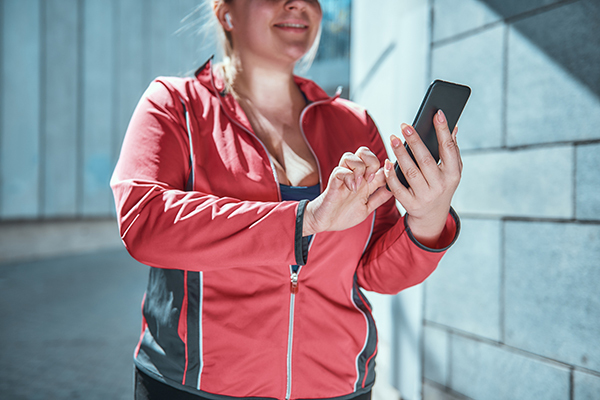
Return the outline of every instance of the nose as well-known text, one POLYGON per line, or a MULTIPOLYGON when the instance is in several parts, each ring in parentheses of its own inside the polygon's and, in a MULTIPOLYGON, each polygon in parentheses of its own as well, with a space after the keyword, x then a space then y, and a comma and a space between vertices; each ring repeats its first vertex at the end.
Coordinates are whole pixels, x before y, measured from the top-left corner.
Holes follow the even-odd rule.
POLYGON ((301 10, 305 8, 306 4, 306 0, 287 0, 285 6, 286 9, 291 10, 295 9, 299 9, 301 10))

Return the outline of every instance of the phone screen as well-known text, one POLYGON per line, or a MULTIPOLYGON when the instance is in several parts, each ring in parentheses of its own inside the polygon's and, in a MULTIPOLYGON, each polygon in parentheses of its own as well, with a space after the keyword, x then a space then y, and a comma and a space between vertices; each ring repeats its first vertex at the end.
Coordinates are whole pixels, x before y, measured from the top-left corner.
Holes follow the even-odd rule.
MULTIPOLYGON (((450 132, 452 132, 460 117, 471 93, 471 89, 467 86, 440 80, 435 80, 429 87, 415 118, 413 126, 429 150, 436 161, 439 161, 439 151, 437 138, 433 122, 433 118, 439 109, 442 109, 446 117, 450 132)), ((395 170, 400 182, 406 187, 410 187, 397 162, 395 164, 395 170)), ((407 143, 405 147, 415 163, 418 165, 407 143)))

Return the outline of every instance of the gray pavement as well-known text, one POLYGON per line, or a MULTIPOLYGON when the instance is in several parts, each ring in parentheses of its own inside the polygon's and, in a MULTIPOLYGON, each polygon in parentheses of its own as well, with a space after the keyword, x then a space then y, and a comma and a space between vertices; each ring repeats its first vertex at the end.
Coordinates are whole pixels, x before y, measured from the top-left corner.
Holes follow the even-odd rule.
POLYGON ((140 334, 141 320, 140 307, 147 279, 148 268, 136 262, 123 249, 33 262, 0 265, 0 399, 133 399, 133 371, 132 354, 140 334))

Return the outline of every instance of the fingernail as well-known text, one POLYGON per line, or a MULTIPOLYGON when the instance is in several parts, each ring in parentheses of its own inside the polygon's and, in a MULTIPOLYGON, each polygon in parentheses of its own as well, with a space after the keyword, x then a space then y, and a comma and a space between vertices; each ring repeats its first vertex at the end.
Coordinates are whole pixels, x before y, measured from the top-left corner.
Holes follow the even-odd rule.
POLYGON ((389 172, 389 170, 390 172, 393 166, 390 160, 388 159, 385 160, 385 166, 384 164, 385 171, 389 172))
POLYGON ((413 134, 414 131, 413 130, 409 125, 404 124, 402 128, 405 136, 409 136, 413 134))
POLYGON ((375 174, 371 174, 368 178, 367 182, 370 183, 372 182, 375 177, 375 174))
POLYGON ((397 148, 401 145, 401 141, 395 135, 391 135, 391 143, 393 148, 397 148))
POLYGON ((358 185, 359 187, 362 182, 362 176, 359 176, 356 183, 357 187, 358 185))
POLYGON ((445 116, 442 110, 440 108, 437 113, 437 118, 439 123, 444 123, 446 119, 445 120, 445 116))

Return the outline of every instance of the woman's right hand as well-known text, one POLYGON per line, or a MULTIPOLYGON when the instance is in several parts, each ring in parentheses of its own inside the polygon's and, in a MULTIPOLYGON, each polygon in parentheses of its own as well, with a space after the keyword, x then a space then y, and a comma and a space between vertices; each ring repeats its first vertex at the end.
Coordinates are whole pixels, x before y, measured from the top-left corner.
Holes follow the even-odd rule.
POLYGON ((362 222, 376 209, 392 197, 391 193, 385 189, 386 182, 384 173, 377 156, 366 147, 361 147, 354 153, 345 153, 342 157, 339 164, 331 174, 325 191, 313 201, 309 202, 305 210, 303 230, 303 236, 307 236, 324 231, 338 231, 350 228, 362 222))

